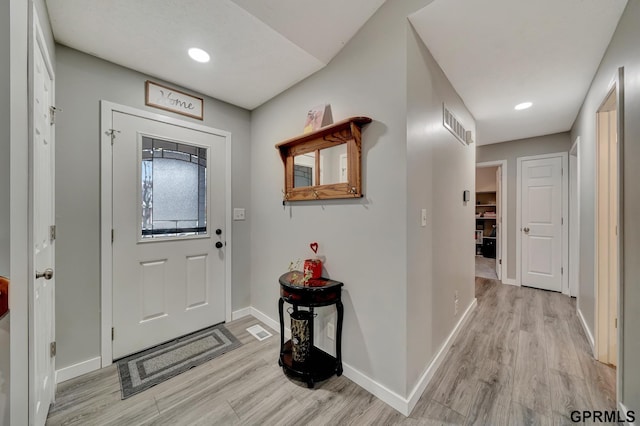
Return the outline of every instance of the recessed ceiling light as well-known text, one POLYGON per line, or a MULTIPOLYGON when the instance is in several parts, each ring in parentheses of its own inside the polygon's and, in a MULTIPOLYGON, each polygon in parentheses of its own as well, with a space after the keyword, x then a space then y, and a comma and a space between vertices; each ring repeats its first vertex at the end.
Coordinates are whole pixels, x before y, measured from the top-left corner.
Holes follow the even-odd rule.
POLYGON ((198 62, 204 63, 209 62, 210 58, 209 54, 203 50, 198 48, 190 48, 188 51, 189 56, 194 60, 198 62))
POLYGON ((515 110, 522 110, 530 108, 532 106, 532 102, 524 102, 515 106, 515 110))

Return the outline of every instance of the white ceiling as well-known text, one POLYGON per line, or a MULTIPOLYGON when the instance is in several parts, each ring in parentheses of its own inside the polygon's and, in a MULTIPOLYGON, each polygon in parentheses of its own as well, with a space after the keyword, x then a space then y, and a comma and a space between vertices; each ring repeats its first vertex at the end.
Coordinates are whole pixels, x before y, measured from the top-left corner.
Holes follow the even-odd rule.
MULTIPOLYGON (((47 0, 54 36, 59 43, 248 109, 256 107, 325 66, 386 0, 194 0, 172 1, 144 0, 47 0), (211 53, 212 61, 204 65, 193 61, 186 54, 188 47, 199 47, 211 53)), ((436 0, 410 17, 411 22, 476 119, 478 145, 566 131, 570 129, 627 1, 627 0, 436 0), (533 108, 516 112, 512 107, 524 101, 533 101, 533 108)))
POLYGON ((249 109, 256 107, 325 66, 380 6, 385 0, 193 0, 171 1, 143 0, 46 0, 55 39, 62 44, 104 59, 183 86, 197 92, 249 109), (195 63, 186 55, 189 47, 200 47, 211 55, 212 60, 206 64, 195 63))
POLYGON ((572 125, 628 0, 436 0, 410 17, 410 21, 476 119, 477 127, 477 141, 479 145, 567 131, 572 125), (515 111, 513 106, 524 101, 533 101, 533 106, 527 110, 515 111))

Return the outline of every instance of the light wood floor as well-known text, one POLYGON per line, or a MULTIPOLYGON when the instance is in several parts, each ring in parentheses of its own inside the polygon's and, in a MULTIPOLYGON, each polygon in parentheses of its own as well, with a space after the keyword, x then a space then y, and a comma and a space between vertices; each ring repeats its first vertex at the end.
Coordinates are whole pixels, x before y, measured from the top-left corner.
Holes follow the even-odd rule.
POLYGON ((475 255, 475 276, 488 279, 497 279, 496 268, 496 259, 492 258, 488 258, 481 256, 475 255))
POLYGON ((535 424, 556 425, 569 424, 571 410, 615 410, 615 370, 595 361, 575 313, 575 301, 559 294, 499 284, 495 281, 478 278, 476 284, 478 307, 409 417, 405 417, 344 377, 335 377, 320 384, 313 390, 286 378, 276 363, 279 344, 278 334, 260 343, 244 330, 259 321, 249 317, 228 324, 228 328, 244 343, 242 347, 126 400, 121 401, 118 377, 113 366, 61 384, 47 424, 92 425, 219 425, 326 424, 332 425, 449 424, 514 425, 535 424))

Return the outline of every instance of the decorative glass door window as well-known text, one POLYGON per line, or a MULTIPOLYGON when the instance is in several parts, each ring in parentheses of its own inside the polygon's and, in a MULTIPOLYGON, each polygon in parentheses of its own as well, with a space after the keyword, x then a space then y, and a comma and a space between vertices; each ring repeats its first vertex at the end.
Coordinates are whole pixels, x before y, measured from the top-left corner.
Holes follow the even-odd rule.
POLYGON ((142 228, 141 235, 142 239, 160 237, 207 235, 207 149, 185 143, 180 143, 142 136, 141 184, 141 200, 142 228))

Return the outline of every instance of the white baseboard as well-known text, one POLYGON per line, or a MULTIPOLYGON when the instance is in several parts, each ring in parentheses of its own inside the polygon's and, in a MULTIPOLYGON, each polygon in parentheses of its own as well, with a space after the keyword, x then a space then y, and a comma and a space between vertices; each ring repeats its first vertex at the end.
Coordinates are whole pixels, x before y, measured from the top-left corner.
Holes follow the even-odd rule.
POLYGON ((585 319, 580 309, 578 307, 577 309, 577 314, 584 331, 587 337, 587 338, 592 350, 592 354, 595 354, 595 340, 593 335, 587 324, 585 319))
MULTIPOLYGON (((279 322, 271 318, 262 312, 255 308, 251 307, 251 315, 262 322, 266 325, 273 329, 276 333, 280 334, 280 326, 279 322)), ((285 337, 290 339, 290 328, 285 326, 285 337)))
POLYGON ((515 286, 519 286, 516 281, 515 279, 505 278, 503 278, 502 281, 503 284, 511 285, 515 286))
MULTIPOLYGON (((438 368, 445 359, 446 354, 452 345, 460 331, 463 328, 471 314, 478 304, 475 298, 461 317, 443 345, 425 371, 407 399, 379 383, 360 371, 353 367, 343 361, 343 375, 369 392, 405 416, 409 416, 415 406, 438 368)), ((280 332, 279 323, 262 312, 252 307, 251 312, 254 317, 273 329, 278 333, 280 332)), ((285 327, 285 337, 290 337, 290 329, 285 327)))
POLYGON ((251 311, 252 309, 251 307, 247 307, 232 312, 231 321, 236 320, 251 315, 251 311))
POLYGON ((452 331, 431 362, 427 367, 410 394, 409 395, 407 401, 407 413, 402 413, 408 416, 415 407, 427 386, 433 377, 435 373, 445 359, 447 353, 453 344, 459 333, 466 324, 471 314, 477 306, 477 299, 474 298, 472 302, 465 311, 452 331))
MULTIPOLYGON (((407 416, 407 400, 401 396, 377 382, 358 370, 343 361, 343 375, 403 414, 407 416)), ((254 317, 280 334, 280 329, 279 322, 271 318, 259 310, 252 307, 251 310, 254 317)), ((285 338, 290 338, 290 329, 285 326, 285 338)))
MULTIPOLYGON (((630 410, 628 410, 626 406, 621 402, 618 403, 620 409, 621 410, 626 420, 628 418, 628 414, 630 410)), ((635 426, 635 421, 631 422, 624 423, 631 426, 635 426)), ((635 411, 633 417, 635 418, 635 411)))
POLYGON ((405 416, 409 416, 408 403, 407 399, 377 382, 358 370, 343 362, 343 375, 387 404, 405 416))
POLYGON ((97 370, 101 368, 101 357, 96 357, 61 369, 55 371, 55 379, 56 383, 60 383, 91 372, 97 370))

